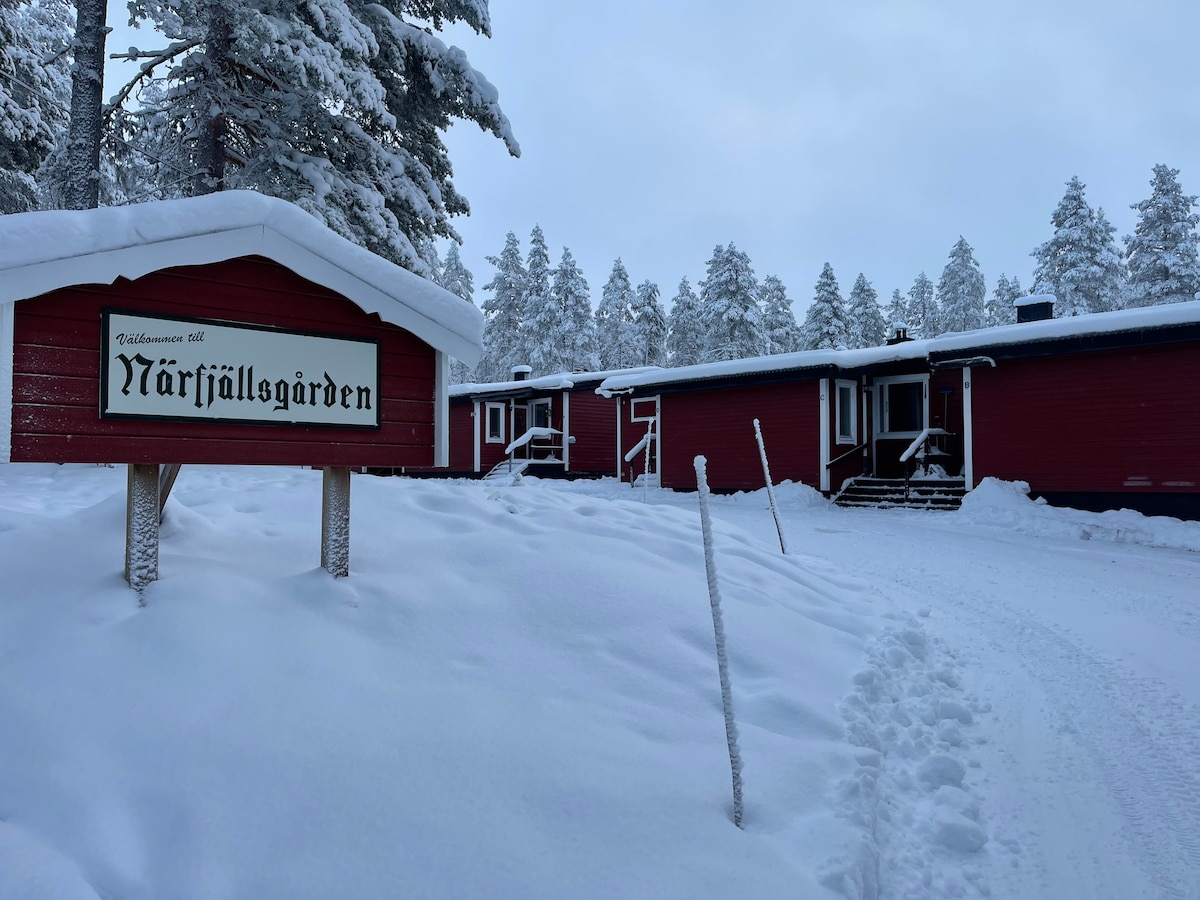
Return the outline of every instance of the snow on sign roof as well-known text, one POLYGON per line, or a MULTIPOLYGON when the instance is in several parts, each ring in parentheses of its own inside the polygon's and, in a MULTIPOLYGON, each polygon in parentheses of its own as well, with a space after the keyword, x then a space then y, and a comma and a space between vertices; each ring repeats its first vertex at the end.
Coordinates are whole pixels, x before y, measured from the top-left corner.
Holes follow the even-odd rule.
POLYGON ((403 269, 336 234, 300 208, 288 202, 249 191, 226 191, 199 197, 80 211, 46 211, 0 216, 0 303, 9 303, 77 284, 110 284, 120 277, 132 279, 170 267, 207 264, 253 255, 269 258, 303 277, 349 299, 362 309, 414 334, 428 344, 471 365, 478 361, 482 350, 482 315, 475 307, 420 276, 403 269))

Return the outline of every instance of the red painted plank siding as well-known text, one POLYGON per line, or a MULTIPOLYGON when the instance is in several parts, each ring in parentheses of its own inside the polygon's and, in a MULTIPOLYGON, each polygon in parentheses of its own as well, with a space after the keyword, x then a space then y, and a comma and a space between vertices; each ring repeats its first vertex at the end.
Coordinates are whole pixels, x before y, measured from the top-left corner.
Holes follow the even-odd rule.
POLYGON ((755 490, 764 486, 761 464, 752 424, 754 417, 759 419, 767 448, 773 481, 802 481, 813 486, 819 483, 820 404, 818 382, 808 381, 662 395, 661 401, 662 455, 662 486, 677 489, 696 489, 694 456, 703 455, 708 459, 707 471, 710 487, 719 490, 755 490))
POLYGON ((600 474, 614 477, 617 473, 616 450, 616 401, 596 394, 593 386, 570 393, 570 435, 576 439, 570 448, 569 471, 573 473, 600 474))
POLYGON ((62 289, 15 304, 12 460, 25 461, 152 463, 156 462, 309 465, 415 466, 432 464, 435 350, 411 334, 362 311, 350 301, 266 259, 246 258, 204 266, 168 269, 131 281, 62 289), (103 419, 99 418, 100 320, 104 308, 232 321, 379 340, 383 370, 379 403, 385 424, 379 431, 337 428, 103 419))
POLYGON ((1193 385, 1200 345, 1191 343, 1123 351, 1107 351, 999 362, 997 368, 972 369, 974 472, 977 481, 987 476, 1028 482, 1034 492, 1141 492, 1196 493, 1200 484, 1200 393, 1193 385))
POLYGON ((449 452, 449 471, 459 473, 474 471, 474 419, 473 414, 474 404, 468 400, 452 400, 450 404, 449 452))

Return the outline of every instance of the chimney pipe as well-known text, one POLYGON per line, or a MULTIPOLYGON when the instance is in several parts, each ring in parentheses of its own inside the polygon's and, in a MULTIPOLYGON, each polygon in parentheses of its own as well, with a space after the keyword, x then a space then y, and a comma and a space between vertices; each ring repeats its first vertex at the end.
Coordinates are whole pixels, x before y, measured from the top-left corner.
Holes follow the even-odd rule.
POLYGON ((1039 294, 1021 297, 1014 301, 1018 323, 1046 320, 1053 318, 1053 311, 1056 300, 1055 296, 1051 294, 1039 294))
POLYGON ((529 376, 532 371, 531 367, 527 365, 517 365, 512 367, 511 371, 514 381, 523 381, 528 380, 529 376))

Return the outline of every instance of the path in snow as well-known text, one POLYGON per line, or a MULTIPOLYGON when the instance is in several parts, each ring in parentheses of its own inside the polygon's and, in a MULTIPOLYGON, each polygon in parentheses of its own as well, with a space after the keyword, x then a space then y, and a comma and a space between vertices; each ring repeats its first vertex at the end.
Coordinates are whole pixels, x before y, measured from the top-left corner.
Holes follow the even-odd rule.
MULTIPOLYGON (((997 897, 1200 898, 1200 677, 1200 559, 1191 552, 1014 534, 967 524, 947 515, 898 511, 817 510, 793 515, 788 536, 807 553, 834 560, 863 575, 902 607, 925 615, 906 639, 943 647, 948 685, 893 649, 879 676, 894 681, 891 693, 860 717, 848 711, 851 737, 874 717, 873 736, 885 749, 875 800, 884 813, 873 820, 881 860, 877 895, 866 884, 862 897, 991 896, 997 897), (929 808, 931 784, 918 784, 921 766, 941 755, 960 794, 949 797, 971 821, 980 821, 990 839, 979 853, 968 822, 954 835, 936 831, 944 812, 929 808), (946 694, 958 674, 963 693, 948 700, 968 710, 956 746, 941 740, 945 717, 933 714, 897 733, 894 725, 913 696, 946 694)), ((905 645, 905 630, 883 638, 905 645)))

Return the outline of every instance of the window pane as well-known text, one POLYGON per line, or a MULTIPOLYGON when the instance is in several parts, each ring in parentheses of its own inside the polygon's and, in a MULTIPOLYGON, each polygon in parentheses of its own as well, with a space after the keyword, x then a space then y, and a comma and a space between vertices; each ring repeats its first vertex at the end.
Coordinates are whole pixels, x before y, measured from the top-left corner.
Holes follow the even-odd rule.
POLYGON ((838 386, 838 438, 853 439, 854 433, 853 389, 848 386, 838 386))
POLYGON ((887 431, 892 432, 919 432, 924 428, 923 415, 923 384, 919 382, 888 384, 888 412, 887 431))
POLYGON ((502 439, 502 409, 495 406, 490 406, 487 410, 488 432, 488 437, 494 439, 502 439))

